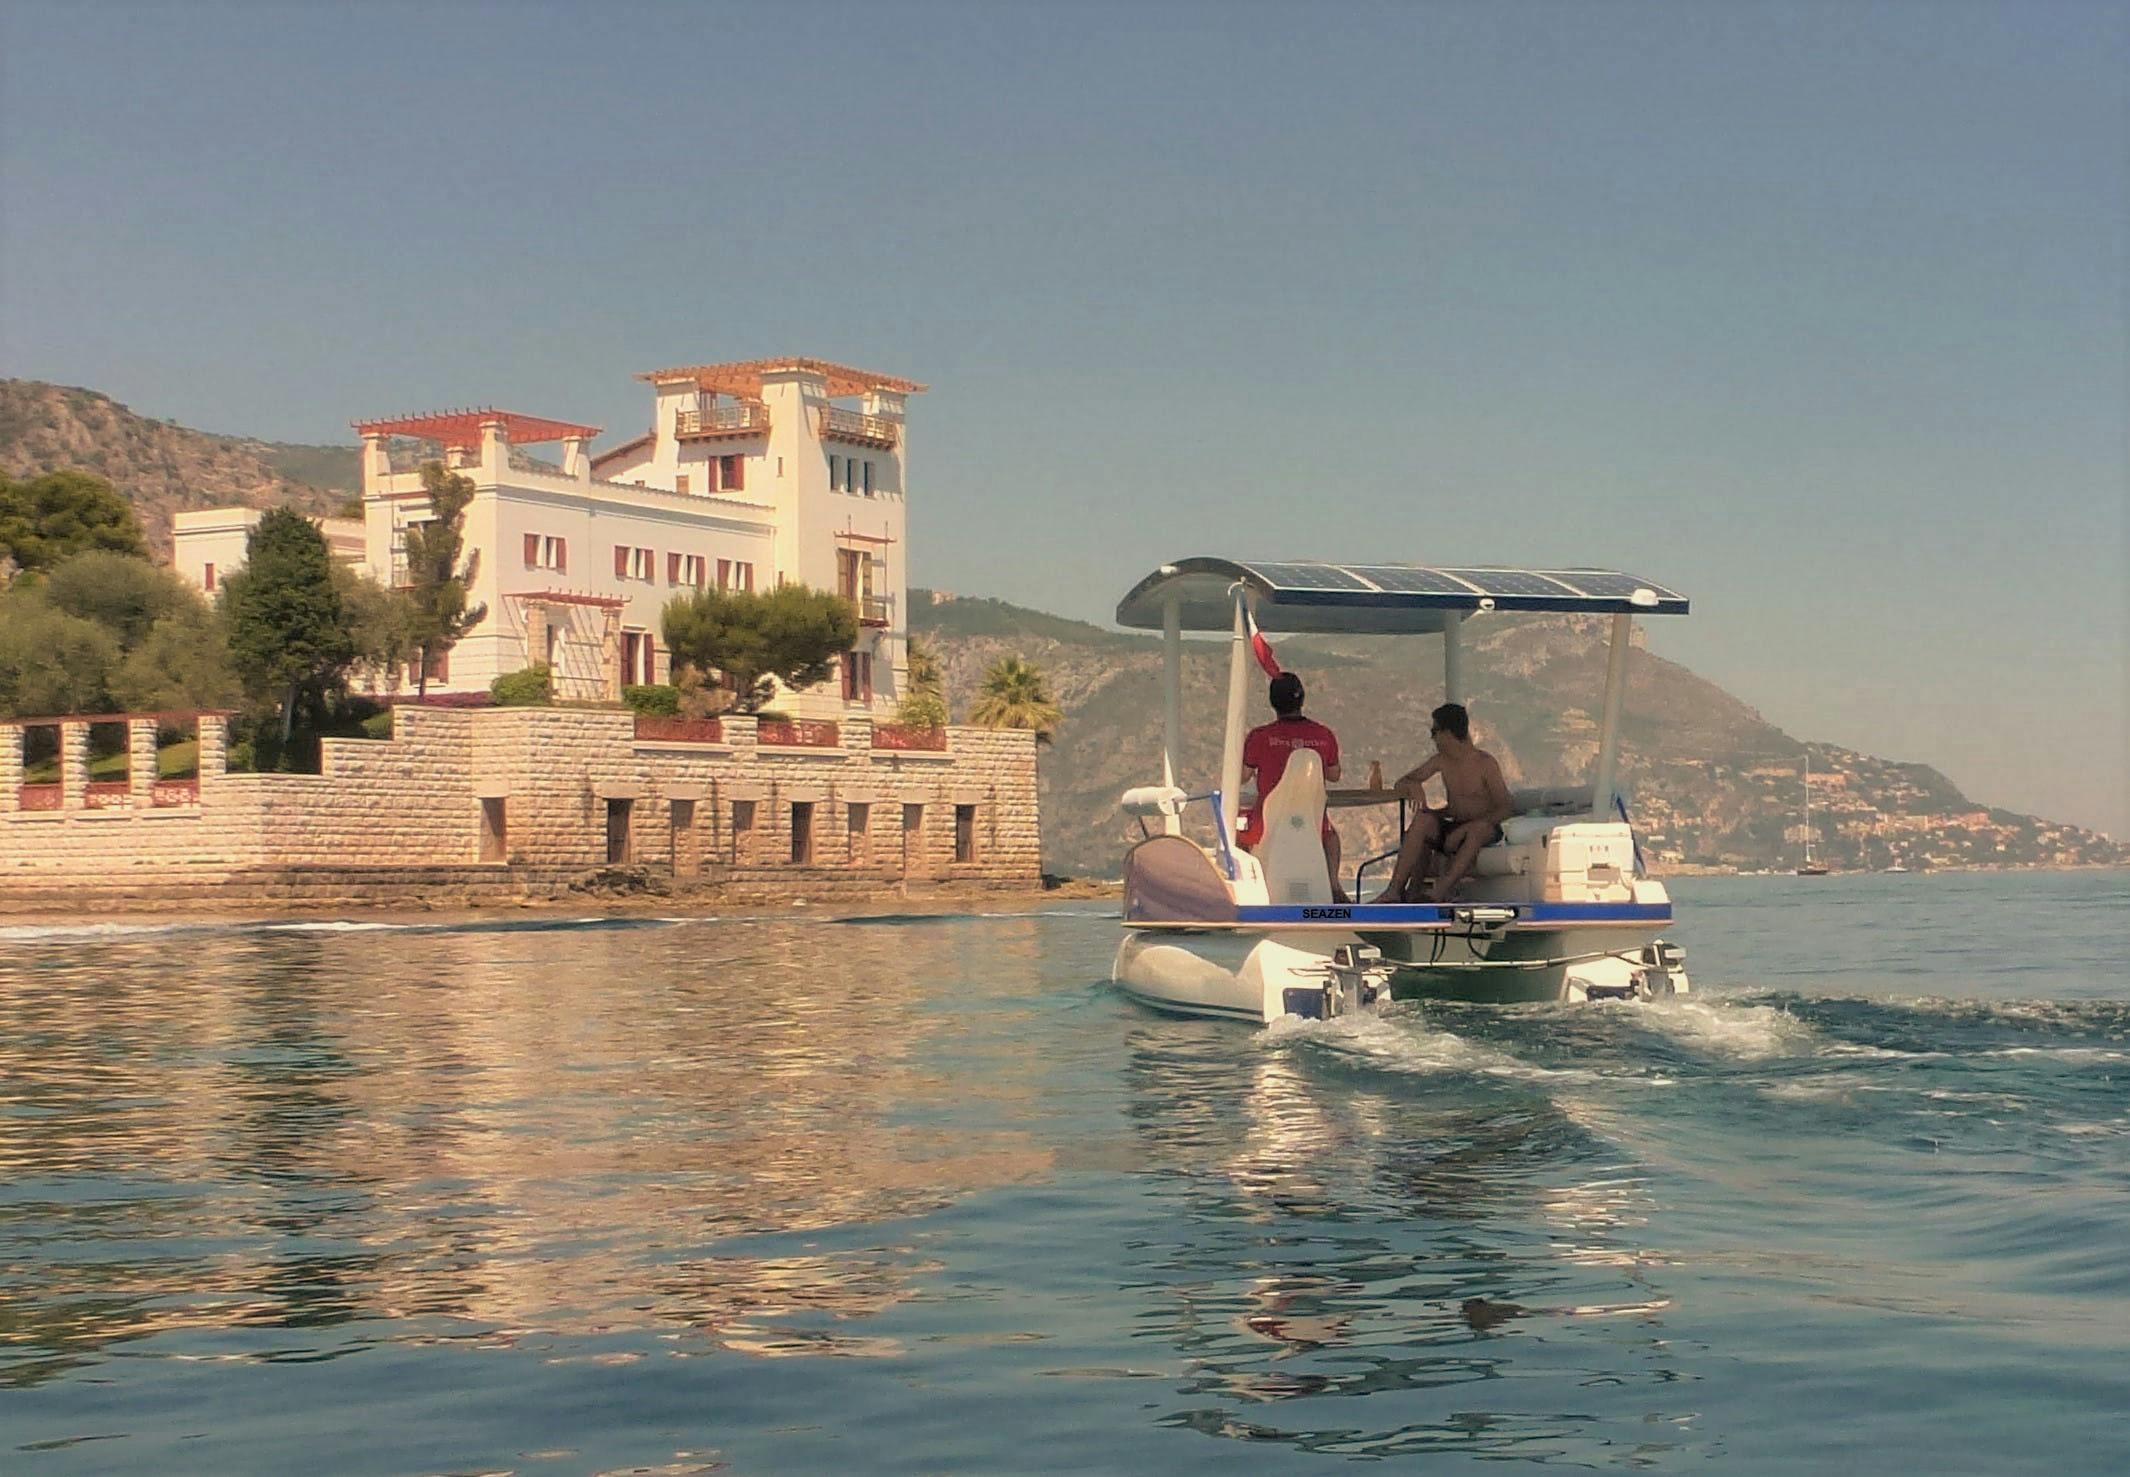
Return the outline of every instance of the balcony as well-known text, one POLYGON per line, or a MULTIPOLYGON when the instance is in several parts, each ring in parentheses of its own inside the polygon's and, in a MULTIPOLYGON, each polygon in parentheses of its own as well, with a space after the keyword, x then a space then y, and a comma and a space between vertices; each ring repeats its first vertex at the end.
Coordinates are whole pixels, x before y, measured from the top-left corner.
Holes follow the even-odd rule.
POLYGON ((742 437, 766 432, 769 428, 769 415, 766 405, 757 401, 740 401, 735 403, 714 405, 704 409, 678 411, 676 418, 676 437, 682 440, 705 440, 742 437))
POLYGON ((758 721, 758 744, 766 746, 833 749, 840 746, 839 726, 832 721, 773 719, 763 719, 758 721))
POLYGON ((717 718, 691 718, 638 714, 634 721, 634 737, 640 743, 718 744, 723 742, 722 724, 717 718))
POLYGON ((909 752, 945 752, 949 746, 946 729, 917 729, 891 724, 876 724, 873 731, 873 747, 877 750, 909 752))
POLYGON ((859 625, 866 628, 885 628, 891 625, 889 600, 884 596, 867 595, 849 597, 854 607, 859 625))
POLYGON ((889 418, 831 406, 827 408, 822 427, 823 438, 893 449, 899 439, 899 422, 889 418))

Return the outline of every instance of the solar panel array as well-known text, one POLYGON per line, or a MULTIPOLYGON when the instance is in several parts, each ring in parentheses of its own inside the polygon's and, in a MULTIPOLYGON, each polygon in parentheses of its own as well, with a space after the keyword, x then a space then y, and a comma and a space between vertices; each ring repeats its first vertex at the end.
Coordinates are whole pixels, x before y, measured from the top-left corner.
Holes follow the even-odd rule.
POLYGON ((1597 598, 1630 598, 1637 589, 1648 589, 1661 600, 1677 600, 1685 598, 1665 588, 1631 575, 1608 571, 1586 570, 1545 571, 1550 578, 1569 586, 1580 593, 1597 598))
POLYGON ((1621 601, 1646 588, 1661 601, 1683 601, 1685 597, 1652 582, 1623 572, 1596 570, 1526 570, 1495 568, 1439 568, 1405 565, 1339 565, 1294 561, 1246 564, 1242 566, 1278 590, 1371 592, 1425 595, 1472 595, 1553 600, 1568 596, 1621 601))
POLYGON ((1532 571, 1493 569, 1455 569, 1448 572, 1490 596, 1557 598, 1576 593, 1555 580, 1532 571))
POLYGON ((1387 566, 1357 565, 1346 568, 1383 591, 1398 593, 1463 595, 1473 593, 1471 586, 1439 570, 1409 566, 1387 566))
POLYGON ((1297 590, 1368 592, 1372 586, 1341 566, 1311 563, 1284 562, 1280 563, 1252 563, 1243 566, 1277 588, 1297 590))
POLYGON ((1622 571, 1483 567, 1442 567, 1384 563, 1340 564, 1299 560, 1243 562, 1201 555, 1166 565, 1144 580, 1119 604, 1119 623, 1147 628, 1159 627, 1165 598, 1174 602, 1188 630, 1223 630, 1231 612, 1233 583, 1240 579, 1258 587, 1259 616, 1269 630, 1419 632, 1440 630, 1445 612, 1486 608, 1510 611, 1685 613, 1689 601, 1671 589, 1622 571))

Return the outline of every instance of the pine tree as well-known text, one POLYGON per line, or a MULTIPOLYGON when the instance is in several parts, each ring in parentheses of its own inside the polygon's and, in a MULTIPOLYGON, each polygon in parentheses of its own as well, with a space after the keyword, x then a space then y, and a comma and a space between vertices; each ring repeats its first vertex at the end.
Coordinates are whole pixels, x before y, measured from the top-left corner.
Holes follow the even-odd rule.
POLYGON ((248 690, 259 698, 279 697, 282 709, 282 742, 288 743, 297 702, 307 693, 317 700, 340 683, 356 646, 347 628, 329 549, 321 532, 302 514, 286 507, 268 511, 250 533, 245 566, 227 577, 221 588, 231 657, 248 690))
POLYGON ((411 606, 411 637, 420 654, 417 693, 425 696, 430 666, 486 616, 485 604, 467 605, 467 594, 477 574, 478 552, 458 566, 463 545, 465 512, 476 491, 472 479, 447 471, 441 462, 430 461, 422 467, 422 483, 431 505, 431 518, 408 526, 403 533, 407 582, 404 592, 411 606))

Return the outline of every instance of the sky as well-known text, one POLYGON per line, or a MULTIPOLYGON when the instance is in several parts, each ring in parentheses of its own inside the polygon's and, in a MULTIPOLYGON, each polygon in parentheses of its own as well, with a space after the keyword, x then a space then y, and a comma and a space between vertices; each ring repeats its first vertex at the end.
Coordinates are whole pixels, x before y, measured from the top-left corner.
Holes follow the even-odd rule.
POLYGON ((603 424, 612 445, 648 423, 644 368, 779 354, 815 355, 926 381, 909 437, 911 581, 1103 621, 1140 574, 1185 553, 1608 566, 1646 574, 1694 597, 1692 617, 1651 623, 1650 648, 1719 682, 1794 734, 1939 766, 1979 800, 2130 834, 2130 7, 2119 3, 1015 4, 714 5, 13 3, 0 9, 0 373, 96 387, 146 415, 277 440, 348 441, 352 418, 479 403, 603 424))

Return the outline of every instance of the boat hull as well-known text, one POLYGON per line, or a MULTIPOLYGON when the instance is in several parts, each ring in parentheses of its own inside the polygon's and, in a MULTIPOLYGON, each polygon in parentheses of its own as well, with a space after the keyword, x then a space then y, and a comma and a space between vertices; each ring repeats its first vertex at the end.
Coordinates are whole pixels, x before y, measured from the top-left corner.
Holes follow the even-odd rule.
POLYGON ((1336 953, 1354 945, 1380 952, 1383 989, 1361 1008, 1372 1008, 1391 997, 1511 1004, 1647 998, 1687 993, 1691 985, 1678 961, 1662 962, 1655 928, 1647 937, 1622 937, 1618 928, 1524 930, 1485 940, 1428 932, 1366 929, 1353 933, 1322 929, 1269 934, 1233 929, 1128 929, 1113 964, 1113 979, 1136 1001, 1163 1012, 1267 1023, 1289 1014, 1310 1017, 1339 1013, 1344 1000, 1323 1003, 1325 984, 1341 977, 1336 953))
POLYGON ((1137 1002, 1166 1013, 1266 1023, 1290 1015, 1314 1019, 1375 1008, 1389 999, 1389 968, 1358 969, 1339 965, 1338 950, 1361 946, 1357 936, 1318 931, 1305 935, 1271 936, 1227 930, 1127 930, 1113 964, 1113 979, 1137 1002))

